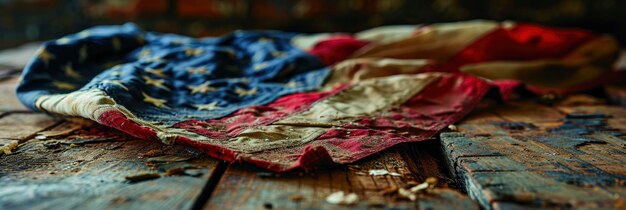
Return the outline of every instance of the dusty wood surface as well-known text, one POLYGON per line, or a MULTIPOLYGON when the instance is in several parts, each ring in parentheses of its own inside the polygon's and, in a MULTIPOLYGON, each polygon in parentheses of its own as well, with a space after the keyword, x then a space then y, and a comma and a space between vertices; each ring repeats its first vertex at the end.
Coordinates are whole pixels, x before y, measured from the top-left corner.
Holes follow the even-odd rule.
POLYGON ((626 139, 624 122, 626 122, 626 108, 602 105, 603 101, 593 100, 586 96, 576 96, 578 100, 565 100, 550 106, 530 101, 515 102, 505 106, 487 106, 479 110, 457 126, 458 132, 441 133, 441 141, 450 167, 471 197, 479 202, 486 209, 566 208, 585 208, 622 209, 626 208, 626 139))
POLYGON ((31 139, 19 145, 18 149, 11 154, 0 156, 0 209, 104 209, 113 208, 136 209, 187 209, 191 207, 196 198, 202 191, 206 181, 217 165, 217 161, 180 146, 169 146, 156 142, 129 139, 124 135, 116 136, 114 131, 97 126, 93 128, 81 128, 70 135, 57 138, 48 138, 44 140, 31 139), (125 178, 148 173, 163 176, 157 179, 132 181, 125 178))
POLYGON ((409 201, 394 194, 384 195, 386 190, 404 188, 411 183, 422 183, 426 177, 435 177, 445 181, 438 186, 444 187, 450 179, 447 172, 441 170, 432 156, 420 154, 432 149, 429 142, 403 145, 383 154, 349 166, 340 166, 318 171, 313 173, 269 174, 240 165, 234 164, 229 166, 208 203, 205 205, 205 209, 217 209, 226 207, 230 209, 364 209, 372 208, 393 209, 478 209, 477 205, 456 190, 442 188, 418 195, 417 201, 409 201), (326 202, 325 198, 330 194, 339 191, 358 194, 359 201, 351 205, 337 205, 326 202), (370 176, 366 173, 372 169, 383 169, 400 174, 397 176, 370 176), (403 157, 413 157, 422 155, 418 162, 413 159, 404 159, 403 157))

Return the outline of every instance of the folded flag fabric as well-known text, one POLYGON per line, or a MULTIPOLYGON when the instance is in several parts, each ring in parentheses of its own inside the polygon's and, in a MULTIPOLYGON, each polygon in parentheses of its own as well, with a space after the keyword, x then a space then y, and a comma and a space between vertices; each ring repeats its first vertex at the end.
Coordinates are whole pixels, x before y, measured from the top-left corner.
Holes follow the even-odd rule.
POLYGON ((420 141, 430 138, 468 113, 492 87, 499 87, 504 97, 514 85, 525 84, 544 91, 565 90, 594 85, 610 74, 618 49, 616 42, 610 37, 573 29, 559 29, 527 24, 485 21, 481 20, 441 24, 380 27, 354 34, 335 33, 319 34, 302 34, 274 31, 237 31, 221 37, 197 39, 176 35, 142 31, 133 24, 96 27, 45 43, 25 68, 17 92, 21 101, 32 109, 56 115, 83 117, 117 129, 139 138, 188 145, 222 160, 249 162, 274 171, 284 171, 331 163, 350 163, 400 143, 420 141))

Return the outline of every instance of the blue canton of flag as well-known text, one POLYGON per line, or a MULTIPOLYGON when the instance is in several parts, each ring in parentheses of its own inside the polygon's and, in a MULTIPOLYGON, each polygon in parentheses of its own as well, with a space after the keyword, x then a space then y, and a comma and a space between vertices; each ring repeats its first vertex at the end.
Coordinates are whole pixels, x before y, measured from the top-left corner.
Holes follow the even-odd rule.
POLYGON ((225 36, 214 38, 195 39, 179 35, 144 32, 133 24, 127 24, 120 26, 104 26, 96 27, 52 41, 46 42, 40 49, 36 57, 26 66, 23 79, 17 90, 18 96, 23 103, 36 110, 38 97, 97 89, 102 90, 118 104, 124 107, 141 119, 166 123, 172 123, 185 119, 210 119, 222 117, 246 107, 266 104, 284 95, 318 89, 329 74, 329 70, 315 57, 291 45, 289 40, 297 34, 273 31, 237 31, 225 36))

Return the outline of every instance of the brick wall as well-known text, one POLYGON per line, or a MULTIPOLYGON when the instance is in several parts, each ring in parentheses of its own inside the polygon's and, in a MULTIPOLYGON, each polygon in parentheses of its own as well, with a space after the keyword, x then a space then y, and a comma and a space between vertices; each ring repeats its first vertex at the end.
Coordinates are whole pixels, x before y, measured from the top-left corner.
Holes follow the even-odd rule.
POLYGON ((552 25, 581 27, 600 32, 613 33, 622 41, 626 41, 626 1, 616 0, 560 0, 538 1, 516 0, 475 0, 471 1, 453 0, 126 0, 0 0, 0 49, 29 41, 50 39, 69 33, 75 32, 90 26, 102 24, 120 24, 126 22, 135 22, 147 30, 179 33, 195 36, 205 36, 218 35, 237 29, 274 29, 304 32, 344 31, 351 32, 385 24, 412 24, 482 18, 501 20, 507 19, 536 22, 552 25))

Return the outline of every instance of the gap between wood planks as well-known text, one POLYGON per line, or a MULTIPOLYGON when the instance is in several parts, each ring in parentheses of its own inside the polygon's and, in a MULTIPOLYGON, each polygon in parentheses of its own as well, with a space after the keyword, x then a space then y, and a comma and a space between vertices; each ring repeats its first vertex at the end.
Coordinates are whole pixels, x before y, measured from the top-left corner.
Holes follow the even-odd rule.
POLYGON ((203 209, 204 205, 210 200, 212 193, 216 190, 217 186, 227 169, 230 163, 224 161, 220 161, 209 178, 202 190, 200 194, 195 200, 190 210, 199 210, 203 209))

